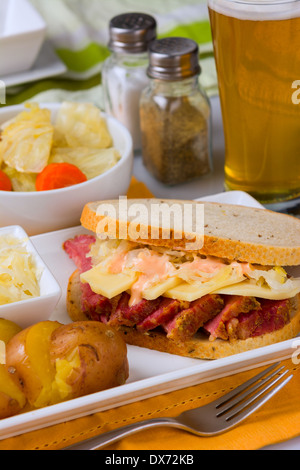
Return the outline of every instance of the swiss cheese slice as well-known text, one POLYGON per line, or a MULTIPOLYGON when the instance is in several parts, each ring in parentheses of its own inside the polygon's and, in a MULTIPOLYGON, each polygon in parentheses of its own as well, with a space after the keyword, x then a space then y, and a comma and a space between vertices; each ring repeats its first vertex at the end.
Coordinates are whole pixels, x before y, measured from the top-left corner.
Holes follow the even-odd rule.
POLYGON ((159 283, 144 290, 143 289, 142 295, 144 299, 149 300, 154 300, 163 295, 167 291, 177 286, 183 282, 178 278, 174 277, 173 278, 169 278, 159 283))
POLYGON ((221 271, 209 281, 203 283, 199 283, 195 282, 191 283, 184 282, 177 286, 173 288, 168 290, 165 294, 166 297, 184 301, 188 301, 191 302, 200 298, 205 295, 209 294, 218 289, 243 281, 246 278, 241 274, 237 273, 237 272, 229 266, 221 271))
POLYGON ((110 299, 130 289, 132 285, 137 281, 138 275, 135 271, 125 272, 116 274, 106 273, 101 270, 101 268, 96 266, 90 270, 80 275, 81 282, 89 284, 93 292, 104 296, 110 299))
POLYGON ((300 291, 300 280, 290 280, 287 282, 285 287, 284 284, 280 290, 272 289, 266 285, 260 286, 255 284, 248 280, 242 282, 237 284, 231 285, 216 290, 212 293, 228 295, 235 295, 250 296, 273 300, 281 300, 295 297, 300 291))

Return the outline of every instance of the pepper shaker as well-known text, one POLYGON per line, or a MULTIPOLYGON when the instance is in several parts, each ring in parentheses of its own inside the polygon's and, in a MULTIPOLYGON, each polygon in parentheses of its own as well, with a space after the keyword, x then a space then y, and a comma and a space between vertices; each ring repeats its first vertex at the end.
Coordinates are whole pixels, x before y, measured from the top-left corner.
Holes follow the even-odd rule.
POLYGON ((127 127, 132 136, 134 149, 141 150, 141 137, 139 111, 139 103, 142 90, 148 85, 149 80, 147 76, 148 58, 148 46, 156 37, 156 21, 152 16, 141 13, 126 13, 115 17, 110 21, 109 28, 110 39, 108 46, 111 52, 110 57, 105 61, 102 72, 102 78, 104 102, 104 106, 106 113, 116 118, 127 127))
POLYGON ((181 184, 209 173, 212 169, 211 156, 211 110, 209 101, 205 93, 200 87, 199 80, 201 69, 199 62, 199 48, 195 42, 187 38, 172 37, 153 41, 149 48, 149 65, 147 73, 151 81, 142 94, 140 104, 140 116, 142 135, 142 152, 144 165, 155 178, 167 185, 174 185, 181 184))

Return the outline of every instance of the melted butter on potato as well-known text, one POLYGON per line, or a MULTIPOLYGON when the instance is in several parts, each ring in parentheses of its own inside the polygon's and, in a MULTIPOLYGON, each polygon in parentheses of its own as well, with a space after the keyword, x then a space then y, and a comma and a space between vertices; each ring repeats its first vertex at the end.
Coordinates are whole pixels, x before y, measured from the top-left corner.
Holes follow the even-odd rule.
POLYGON ((53 392, 52 385, 55 375, 55 370, 50 360, 49 347, 50 349, 51 336, 54 330, 61 326, 61 323, 48 321, 36 324, 22 331, 16 335, 8 342, 6 350, 7 366, 16 369, 20 380, 20 385, 30 405, 35 408, 39 408, 53 404, 58 400, 53 392))
POLYGON ((64 375, 64 381, 72 390, 68 398, 74 398, 118 386, 124 384, 128 377, 129 373, 129 369, 127 355, 127 347, 123 339, 118 332, 99 322, 90 322, 78 322, 63 326, 54 331, 52 336, 50 353, 52 358, 56 363, 57 370, 60 376, 64 375), (69 370, 69 374, 65 373, 69 370))
POLYGON ((76 349, 71 352, 67 358, 63 359, 56 359, 55 366, 56 364, 56 372, 55 381, 53 384, 53 388, 57 390, 57 392, 62 400, 68 399, 67 398, 72 396, 72 386, 68 384, 68 378, 72 373, 73 370, 79 370, 81 365, 79 351, 77 347, 76 349))
MULTIPOLYGON (((39 323, 19 332, 8 343, 6 347, 6 369, 16 371, 14 379, 21 396, 25 396, 31 409, 40 408, 121 385, 125 383, 129 375, 129 369, 126 343, 118 332, 99 322, 84 321, 63 325, 57 322, 48 321, 39 323)), ((0 378, 0 395, 1 393, 1 376, 0 378)))
POLYGON ((15 415, 24 409, 27 400, 19 384, 15 368, 11 368, 6 365, 6 344, 17 334, 21 331, 21 328, 13 322, 5 319, 0 319, 0 419, 7 418, 15 415))
POLYGON ((8 343, 10 339, 11 339, 21 331, 23 331, 21 327, 15 323, 6 319, 4 319, 0 318, 0 341, 2 341, 6 344, 8 343))

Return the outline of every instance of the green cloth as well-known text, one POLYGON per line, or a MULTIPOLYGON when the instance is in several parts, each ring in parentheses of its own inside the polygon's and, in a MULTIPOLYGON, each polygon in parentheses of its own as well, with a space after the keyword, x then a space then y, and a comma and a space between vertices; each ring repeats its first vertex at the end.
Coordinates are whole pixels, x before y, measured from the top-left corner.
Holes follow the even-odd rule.
POLYGON ((62 101, 66 99, 90 101, 102 108, 101 70, 103 62, 110 54, 107 47, 108 37, 108 25, 111 18, 121 13, 137 11, 151 14, 156 18, 158 26, 158 37, 175 36, 188 37, 195 40, 200 46, 200 62, 203 70, 200 79, 209 96, 217 93, 217 82, 207 5, 206 0, 139 0, 30 0, 46 21, 47 25, 47 37, 51 42, 57 54, 67 67, 68 71, 63 75, 16 87, 6 88, 6 106, 32 100, 43 102, 62 101))

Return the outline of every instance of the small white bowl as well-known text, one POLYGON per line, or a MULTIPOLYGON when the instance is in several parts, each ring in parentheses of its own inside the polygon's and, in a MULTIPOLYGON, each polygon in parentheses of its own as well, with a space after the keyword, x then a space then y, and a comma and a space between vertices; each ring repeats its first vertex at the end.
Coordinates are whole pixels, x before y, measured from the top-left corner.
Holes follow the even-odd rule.
MULTIPOLYGON (((84 183, 57 190, 38 192, 12 192, 0 191, 0 226, 19 225, 23 227, 29 236, 45 233, 80 225, 80 217, 85 204, 92 201, 112 199, 126 195, 131 181, 133 165, 133 148, 132 137, 126 128, 117 119, 105 115, 109 130, 112 136, 114 147, 119 151, 121 158, 119 162, 107 172, 84 183)), ((22 105, 0 108, 0 125, 12 118, 25 109, 22 105)), ((53 119, 61 104, 44 104, 39 106, 52 110, 53 119)))
POLYGON ((23 329, 41 321, 47 321, 53 312, 62 294, 60 286, 36 250, 25 231, 20 226, 13 226, 0 229, 0 236, 11 236, 20 240, 25 240, 24 245, 26 247, 26 251, 32 255, 36 265, 42 272, 41 278, 39 283, 40 287, 40 296, 38 297, 9 304, 0 306, 0 318, 9 320, 16 323, 23 329))
POLYGON ((29 70, 33 65, 40 51, 42 45, 45 39, 47 27, 44 20, 28 0, 0 0, 0 77, 29 70))

